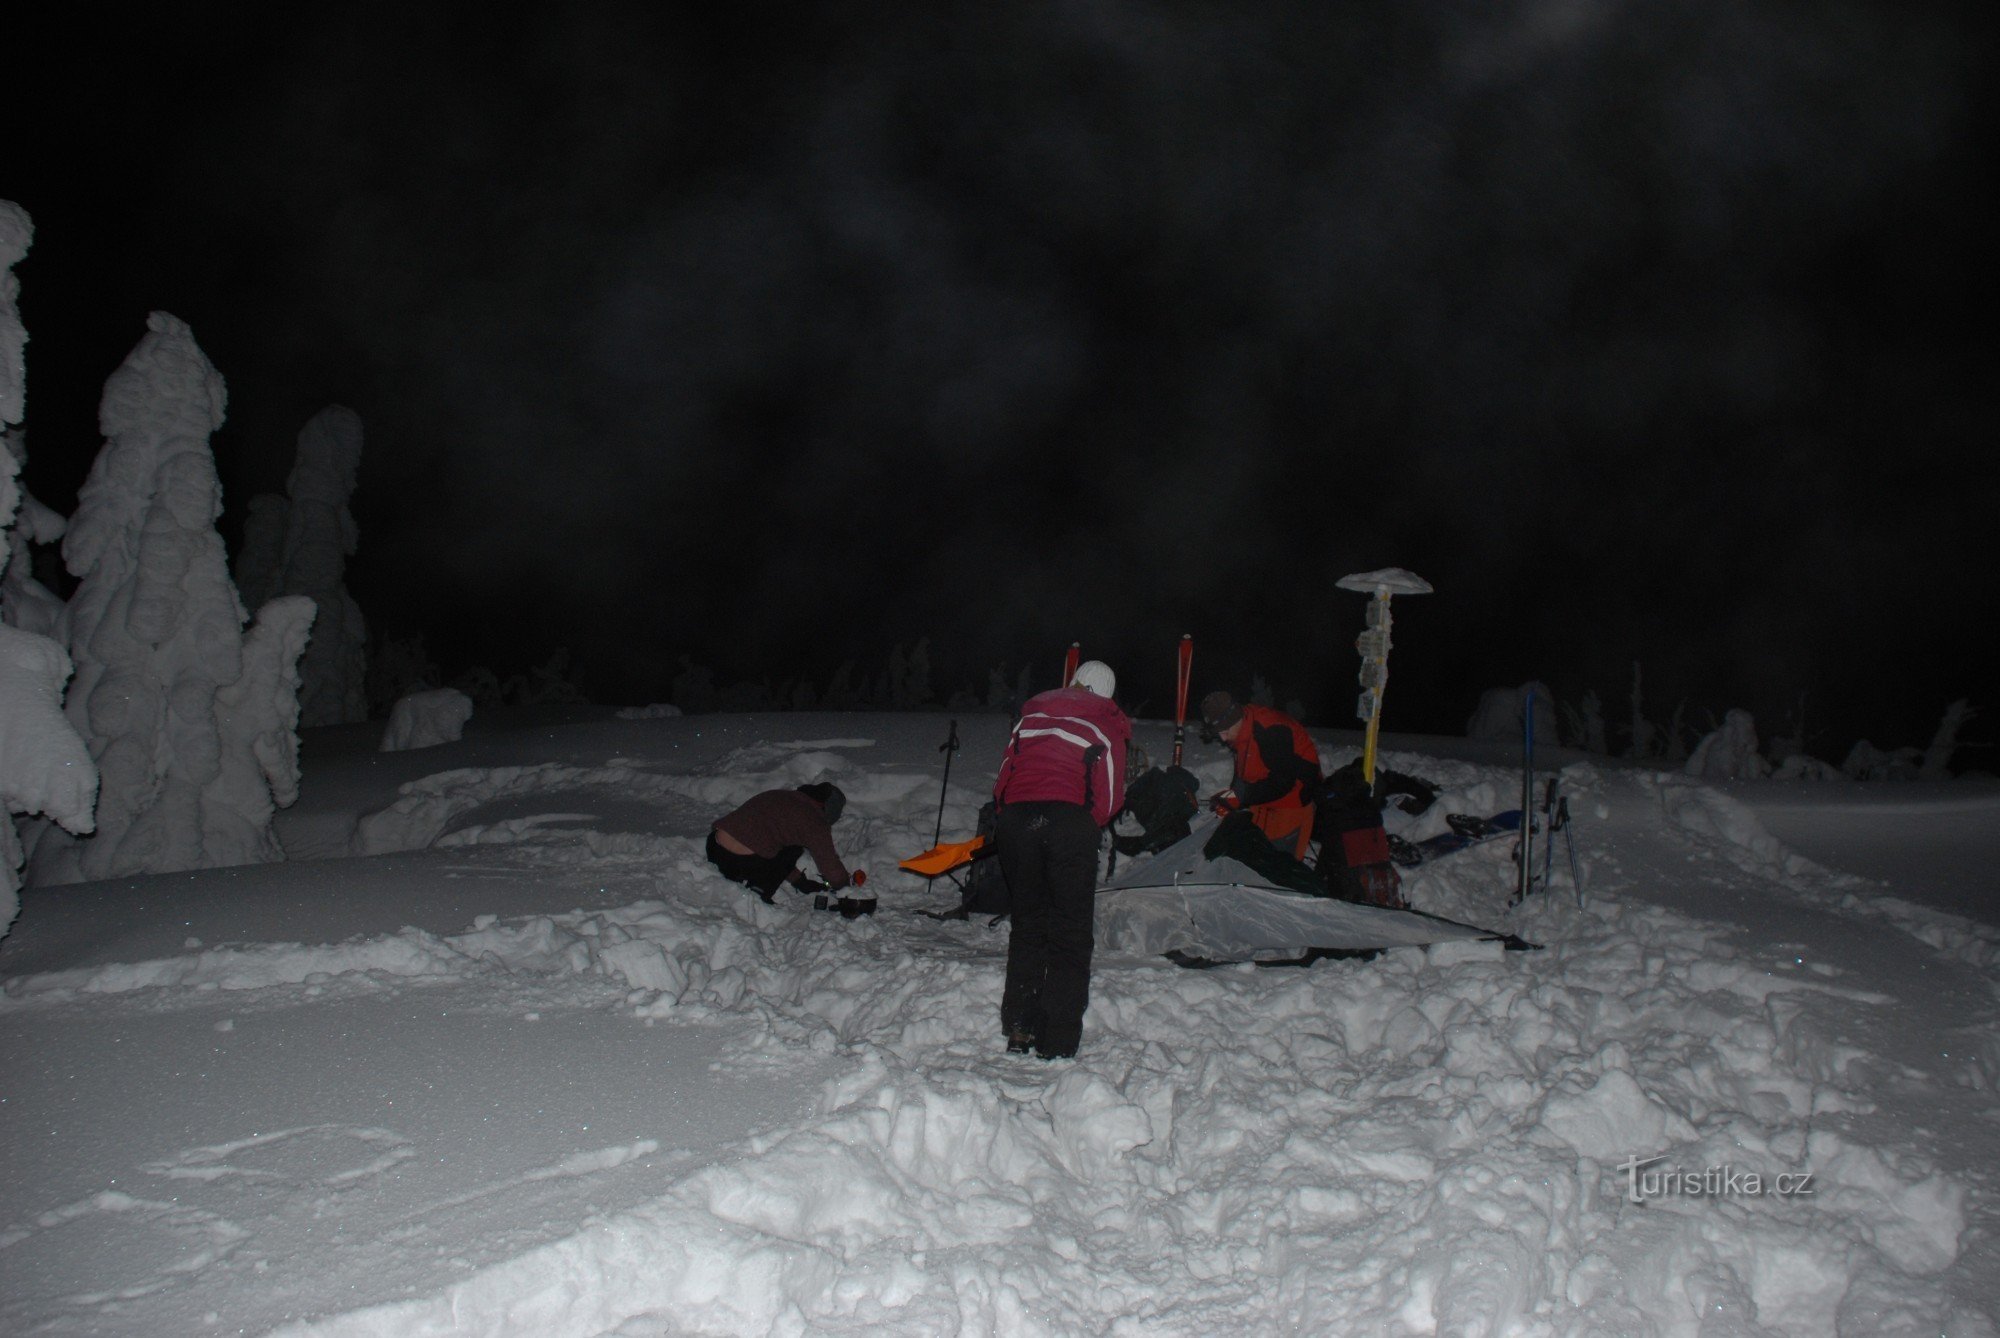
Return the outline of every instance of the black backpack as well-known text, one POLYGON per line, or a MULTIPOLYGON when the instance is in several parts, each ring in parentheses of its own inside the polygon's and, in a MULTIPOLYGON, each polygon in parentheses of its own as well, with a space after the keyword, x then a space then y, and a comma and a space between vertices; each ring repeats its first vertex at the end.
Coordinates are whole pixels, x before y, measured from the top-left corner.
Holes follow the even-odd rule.
POLYGON ((1143 831, 1129 835, 1114 835, 1114 847, 1119 854, 1132 855, 1157 852, 1190 835, 1192 820, 1199 810, 1197 780, 1191 772, 1179 766, 1149 768, 1127 785, 1125 809, 1141 826, 1143 831))
POLYGON ((994 853, 996 803, 990 800, 979 810, 974 836, 985 839, 986 844, 968 866, 958 910, 962 916, 977 915, 1001 917, 1011 912, 1011 899, 999 860, 994 853))

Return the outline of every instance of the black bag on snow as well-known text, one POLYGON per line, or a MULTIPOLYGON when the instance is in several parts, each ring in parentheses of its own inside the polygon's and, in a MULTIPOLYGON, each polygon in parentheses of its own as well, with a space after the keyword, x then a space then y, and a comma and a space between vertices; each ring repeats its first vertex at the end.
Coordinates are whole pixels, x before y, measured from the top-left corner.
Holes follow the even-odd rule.
POLYGON ((1128 783, 1124 811, 1138 821, 1143 830, 1135 834, 1113 836, 1114 849, 1124 856, 1157 852, 1190 834, 1192 820, 1199 810, 1198 783, 1193 774, 1183 767, 1170 766, 1166 768, 1150 768, 1128 783))

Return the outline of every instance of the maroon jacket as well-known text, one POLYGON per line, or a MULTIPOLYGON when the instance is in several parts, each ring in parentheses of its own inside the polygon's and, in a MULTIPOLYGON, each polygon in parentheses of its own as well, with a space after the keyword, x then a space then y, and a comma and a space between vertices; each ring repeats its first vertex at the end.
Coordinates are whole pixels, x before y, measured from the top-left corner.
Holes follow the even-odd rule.
POLYGON ((1124 804, 1126 755, 1130 734, 1129 720, 1114 702, 1081 688, 1061 688, 1042 693, 1028 700, 1007 746, 993 792, 998 804, 1038 801, 1060 801, 1081 805, 1087 803, 1099 826, 1108 824, 1124 804))
POLYGON ((714 828, 742 843, 760 858, 770 858, 786 847, 803 847, 811 856, 823 880, 836 890, 849 885, 851 876, 836 851, 831 828, 818 801, 792 788, 759 793, 713 824, 714 828))

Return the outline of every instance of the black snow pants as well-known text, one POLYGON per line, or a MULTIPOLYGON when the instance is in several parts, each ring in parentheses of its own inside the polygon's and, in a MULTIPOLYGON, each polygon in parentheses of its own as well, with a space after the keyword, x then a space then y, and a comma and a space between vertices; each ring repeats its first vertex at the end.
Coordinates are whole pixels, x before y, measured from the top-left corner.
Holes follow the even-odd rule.
POLYGON ((1008 1036, 1030 1036, 1035 1052, 1045 1058, 1072 1057, 1079 1047, 1094 943, 1094 907, 1100 830, 1086 806, 1054 801, 1032 801, 1001 806, 995 820, 997 855, 1007 883, 1011 906, 1011 929, 1000 1020, 1008 1036))
POLYGON ((803 846, 785 846, 776 855, 769 857, 739 854, 721 846, 711 828, 706 843, 706 853, 709 860, 724 876, 751 888, 767 903, 773 902, 775 892, 795 871, 805 851, 803 846))

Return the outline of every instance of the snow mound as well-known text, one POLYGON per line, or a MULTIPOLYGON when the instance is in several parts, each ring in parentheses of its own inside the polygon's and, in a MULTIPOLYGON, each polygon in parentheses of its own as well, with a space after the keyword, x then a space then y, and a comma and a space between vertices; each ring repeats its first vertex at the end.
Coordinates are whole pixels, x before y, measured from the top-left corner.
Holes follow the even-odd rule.
POLYGON ((1772 835, 1747 806, 1716 789, 1693 778, 1661 774, 1650 778, 1663 812, 1684 832, 1715 847, 1745 871, 1789 882, 1806 876, 1832 880, 1835 875, 1788 849, 1772 835))
POLYGON ((435 688, 407 694, 393 704, 389 723, 381 740, 380 751, 389 752, 425 748, 459 740, 466 724, 472 717, 474 705, 470 697, 454 688, 435 688))

